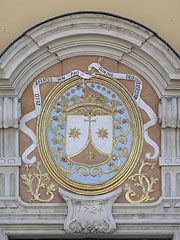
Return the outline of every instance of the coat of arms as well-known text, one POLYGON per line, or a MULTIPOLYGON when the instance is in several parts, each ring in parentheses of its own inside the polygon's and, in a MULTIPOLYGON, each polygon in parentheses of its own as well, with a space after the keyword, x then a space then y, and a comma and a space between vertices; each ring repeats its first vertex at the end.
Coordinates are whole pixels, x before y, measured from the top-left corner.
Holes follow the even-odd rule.
POLYGON ((55 179, 61 184, 66 183, 66 188, 70 190, 85 194, 103 193, 115 187, 131 172, 137 160, 141 150, 142 144, 142 124, 140 115, 136 104, 129 92, 116 80, 99 75, 85 81, 78 76, 76 76, 63 83, 58 84, 51 92, 43 105, 38 122, 38 143, 40 153, 45 165, 55 179))

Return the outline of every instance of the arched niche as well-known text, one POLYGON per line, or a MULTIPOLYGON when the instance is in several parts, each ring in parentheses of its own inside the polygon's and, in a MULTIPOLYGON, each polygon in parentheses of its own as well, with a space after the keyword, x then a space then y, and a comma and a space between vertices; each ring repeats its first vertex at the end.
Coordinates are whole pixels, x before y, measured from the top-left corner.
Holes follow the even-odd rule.
POLYGON ((160 98, 164 95, 177 95, 180 90, 179 82, 180 78, 180 60, 178 54, 164 41, 154 32, 142 25, 128 19, 106 13, 96 12, 78 12, 52 18, 33 27, 25 32, 17 39, 1 54, 0 63, 0 93, 3 95, 11 95, 21 97, 24 90, 28 85, 37 75, 51 66, 67 58, 83 55, 93 55, 109 57, 115 59, 138 72, 151 84, 160 98))
MULTIPOLYGON (((117 234, 129 236, 129 231, 135 237, 138 231, 144 236, 148 235, 169 236, 170 232, 178 239, 177 225, 180 221, 177 217, 177 212, 180 205, 178 189, 180 168, 180 150, 179 146, 180 132, 180 97, 180 59, 177 53, 163 40, 154 32, 146 27, 131 20, 110 14, 98 12, 78 12, 56 17, 48 20, 33 27, 25 32, 5 49, 0 58, 0 178, 2 191, 0 191, 0 207, 8 210, 1 222, 5 227, 0 235, 5 239, 4 235, 13 236, 12 229, 7 226, 17 225, 16 234, 29 236, 34 223, 38 222, 42 235, 49 234, 55 235, 64 234, 64 226, 66 206, 59 198, 50 203, 31 203, 29 199, 22 198, 21 191, 26 193, 27 189, 19 189, 19 181, 20 177, 19 168, 22 164, 21 154, 19 152, 19 128, 20 110, 19 101, 28 89, 32 88, 32 83, 40 77, 46 77, 51 69, 61 65, 63 61, 70 61, 87 56, 92 58, 101 56, 129 68, 143 78, 147 85, 151 84, 152 90, 156 92, 156 114, 159 99, 162 99, 159 110, 159 118, 161 123, 161 140, 159 135, 159 145, 161 145, 161 152, 156 159, 159 170, 161 166, 161 177, 159 177, 159 187, 154 192, 159 194, 153 202, 136 203, 121 201, 115 203, 113 213, 117 221, 117 234), (19 209, 17 217, 9 212, 9 208, 19 209), (13 182, 5 188, 5 184, 9 179, 13 182), (51 223, 47 229, 47 218, 51 223), (166 216, 168 207, 170 216, 166 216), (162 227, 156 230, 155 225, 162 227)), ((27 97, 25 103, 30 103, 27 97)), ((21 147, 25 146, 22 140, 21 147)), ((139 165, 135 171, 139 169, 139 165)))

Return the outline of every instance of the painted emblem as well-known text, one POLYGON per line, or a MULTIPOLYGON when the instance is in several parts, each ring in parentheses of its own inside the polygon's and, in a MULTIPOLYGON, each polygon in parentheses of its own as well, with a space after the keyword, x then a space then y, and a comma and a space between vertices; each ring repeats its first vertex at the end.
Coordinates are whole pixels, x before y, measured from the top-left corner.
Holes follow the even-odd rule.
POLYGON ((67 115, 66 130, 66 154, 68 158, 75 162, 80 162, 87 165, 96 165, 101 163, 107 160, 111 156, 113 147, 113 115, 96 115, 96 107, 93 112, 92 109, 87 108, 83 110, 85 115, 67 115))
POLYGON ((50 173, 57 181, 68 189, 77 193, 94 195, 94 194, 106 192, 120 184, 130 174, 136 163, 140 154, 142 145, 142 121, 136 104, 129 92, 116 80, 103 77, 89 79, 85 81, 76 76, 65 83, 60 83, 51 91, 42 108, 38 121, 38 144, 41 157, 46 167, 50 173), (45 135, 41 136, 44 128, 45 135))

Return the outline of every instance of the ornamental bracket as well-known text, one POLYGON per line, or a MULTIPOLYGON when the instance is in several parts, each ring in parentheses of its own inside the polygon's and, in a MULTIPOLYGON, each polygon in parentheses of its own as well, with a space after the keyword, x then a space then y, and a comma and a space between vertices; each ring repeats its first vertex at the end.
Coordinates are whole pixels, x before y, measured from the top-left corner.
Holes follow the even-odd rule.
POLYGON ((89 196, 79 195, 72 193, 66 191, 60 188, 59 189, 59 193, 65 200, 68 206, 68 214, 64 224, 64 229, 67 233, 74 234, 72 233, 87 234, 94 234, 111 233, 116 230, 116 224, 114 219, 112 215, 112 206, 116 199, 120 196, 122 192, 122 188, 119 188, 109 193, 97 196, 89 196))

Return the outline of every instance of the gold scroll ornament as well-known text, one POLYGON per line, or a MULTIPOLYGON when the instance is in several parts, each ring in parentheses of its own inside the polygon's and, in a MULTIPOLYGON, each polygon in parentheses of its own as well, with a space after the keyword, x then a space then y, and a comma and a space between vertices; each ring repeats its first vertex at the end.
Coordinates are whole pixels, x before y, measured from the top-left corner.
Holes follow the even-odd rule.
POLYGON ((153 170, 156 164, 157 163, 145 163, 145 161, 143 160, 141 160, 141 167, 139 168, 139 172, 132 175, 127 179, 129 179, 135 182, 134 185, 136 187, 140 187, 142 191, 142 195, 141 195, 140 199, 136 200, 131 199, 136 196, 136 194, 134 190, 132 190, 131 185, 127 183, 125 186, 125 190, 127 190, 126 194, 125 195, 126 200, 130 203, 140 203, 154 200, 154 197, 150 197, 150 193, 154 192, 153 187, 153 185, 157 183, 158 179, 159 178, 151 177, 153 176, 149 177, 148 178, 147 173, 143 173, 142 171, 144 167, 145 166, 149 166, 153 170))
POLYGON ((48 174, 47 172, 43 173, 42 173, 40 168, 41 164, 41 162, 38 162, 36 166, 36 164, 29 165, 25 165, 27 173, 27 174, 20 175, 23 181, 23 182, 28 188, 27 192, 31 194, 32 198, 31 197, 30 201, 49 202, 53 200, 54 198, 54 192, 56 191, 55 186, 52 182, 48 184, 49 179, 48 174), (48 199, 43 199, 41 198, 40 189, 44 189, 45 191, 46 196, 50 196, 49 197, 48 199), (36 168, 37 169, 36 173, 30 173, 30 169, 32 168, 36 168), (38 184, 35 184, 36 183, 38 184))

